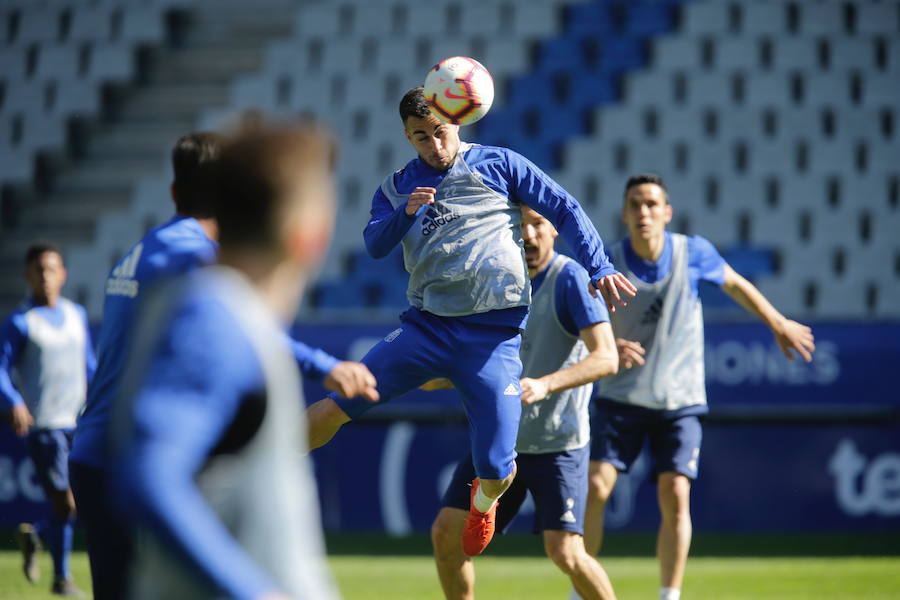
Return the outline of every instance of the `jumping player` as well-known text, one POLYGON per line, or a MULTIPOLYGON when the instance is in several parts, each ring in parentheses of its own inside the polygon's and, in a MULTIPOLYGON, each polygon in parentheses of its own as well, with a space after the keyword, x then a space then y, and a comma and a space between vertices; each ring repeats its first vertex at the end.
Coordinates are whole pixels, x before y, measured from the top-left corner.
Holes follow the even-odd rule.
POLYGON ((614 488, 618 472, 627 472, 648 439, 655 463, 661 519, 657 544, 661 581, 660 600, 679 600, 692 531, 689 507, 690 482, 697 477, 701 437, 701 418, 707 411, 704 377, 704 346, 702 312, 697 283, 702 280, 718 285, 746 310, 761 319, 770 328, 783 353, 793 361, 795 352, 809 362, 815 347, 811 329, 780 314, 753 285, 728 266, 709 241, 701 237, 667 233, 664 228, 671 220, 673 210, 661 177, 645 173, 630 178, 626 184, 622 217, 630 235, 611 249, 613 262, 639 290, 636 300, 610 316, 620 357, 619 373, 601 381, 598 404, 592 428, 589 499, 585 519, 585 545, 593 556, 599 551, 602 539, 604 507, 614 488))
POLYGON ((9 407, 13 432, 24 438, 38 478, 50 502, 51 514, 49 520, 36 525, 20 524, 18 534, 23 556, 23 571, 30 583, 37 583, 39 572, 36 556, 40 540, 44 540, 53 558, 54 578, 51 589, 54 594, 66 596, 84 596, 72 580, 69 568, 75 506, 68 477, 68 457, 77 416, 85 402, 87 385, 97 368, 84 308, 60 295, 67 276, 61 251, 51 243, 35 243, 27 250, 25 278, 31 290, 31 296, 6 319, 0 328, 0 399, 9 407), (13 386, 13 373, 17 376, 18 386, 13 386))
MULTIPOLYGON (((518 511, 528 491, 536 504, 535 530, 543 533, 545 552, 570 579, 583 598, 604 599, 615 598, 610 580, 598 562, 584 550, 582 517, 586 499, 590 432, 588 408, 594 381, 617 371, 618 357, 606 307, 587 293, 588 274, 575 262, 554 252, 555 230, 549 221, 527 206, 522 209, 522 230, 528 272, 534 293, 521 350, 524 377, 520 381, 523 409, 516 443, 518 474, 497 508, 497 524, 502 532, 518 511)), ((442 501, 442 507, 432 527, 434 555, 445 597, 449 600, 474 600, 475 571, 472 560, 462 553, 459 542, 469 509, 469 483, 475 476, 470 455, 460 463, 442 501)))
MULTIPOLYGON (((376 258, 385 256, 401 242, 410 279, 407 295, 412 307, 401 316, 401 325, 362 359, 376 377, 382 399, 390 400, 434 378, 447 377, 459 391, 469 420, 472 455, 477 476, 473 481, 472 508, 463 537, 463 549, 469 556, 480 554, 493 535, 496 501, 515 477, 515 442, 521 410, 519 381, 522 367, 519 357, 520 329, 524 327, 531 294, 522 248, 520 205, 527 205, 549 219, 566 239, 589 274, 593 293, 600 289, 612 299, 619 299, 619 289, 633 294, 633 286, 612 268, 605 256, 602 241, 577 201, 530 162, 509 149, 461 143, 457 126, 442 123, 431 114, 420 86, 407 92, 398 107, 406 136, 419 155, 401 170, 388 176, 373 197, 371 217, 364 234, 368 252, 376 258)), ((366 411, 372 404, 330 397, 313 404, 309 410, 311 448, 325 444, 342 425, 366 411)))
POLYGON ((214 208, 220 235, 219 265, 196 270, 153 291, 141 305, 134 348, 122 373, 121 399, 113 408, 113 441, 118 459, 114 479, 120 504, 139 533, 129 588, 133 598, 333 599, 336 595, 325 564, 317 496, 308 458, 301 454, 306 445, 300 381, 282 324, 292 322, 305 281, 326 252, 333 225, 333 142, 311 126, 270 128, 262 125, 224 144, 220 161, 221 192, 214 208))
MULTIPOLYGON (((169 221, 147 233, 113 268, 107 281, 103 321, 98 343, 99 364, 96 378, 90 388, 85 412, 79 419, 70 462, 75 496, 82 523, 85 527, 95 596, 98 600, 122 598, 133 542, 128 530, 117 523, 107 496, 108 443, 111 406, 117 394, 122 367, 129 347, 138 304, 147 289, 166 279, 215 262, 217 253, 218 226, 213 215, 217 186, 215 164, 220 152, 221 136, 208 132, 186 134, 176 142, 172 152, 173 182, 170 190, 176 213, 169 221)), ((357 363, 341 362, 323 352, 295 342, 294 349, 304 375, 325 379, 326 386, 346 396, 362 395, 374 397, 374 381, 367 369, 357 363)))

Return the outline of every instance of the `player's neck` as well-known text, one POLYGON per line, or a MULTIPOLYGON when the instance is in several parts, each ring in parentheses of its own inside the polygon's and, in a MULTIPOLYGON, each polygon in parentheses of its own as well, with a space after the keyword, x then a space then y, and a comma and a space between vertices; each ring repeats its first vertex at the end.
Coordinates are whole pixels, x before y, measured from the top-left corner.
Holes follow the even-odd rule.
POLYGON ((665 232, 661 232, 658 236, 654 236, 649 238, 644 238, 637 236, 631 236, 630 241, 632 249, 638 256, 647 261, 655 262, 659 259, 663 252, 665 247, 665 232))
POLYGON ((35 306, 54 308, 58 305, 59 294, 48 296, 32 294, 31 302, 35 306))
POLYGON ((197 220, 207 237, 214 241, 218 241, 219 231, 217 222, 215 218, 197 218, 197 220))
POLYGON ((289 261, 281 261, 264 253, 232 251, 223 248, 219 256, 219 263, 237 270, 247 277, 264 302, 272 311, 278 320, 285 324, 292 323, 301 299, 306 279, 296 264, 289 261))

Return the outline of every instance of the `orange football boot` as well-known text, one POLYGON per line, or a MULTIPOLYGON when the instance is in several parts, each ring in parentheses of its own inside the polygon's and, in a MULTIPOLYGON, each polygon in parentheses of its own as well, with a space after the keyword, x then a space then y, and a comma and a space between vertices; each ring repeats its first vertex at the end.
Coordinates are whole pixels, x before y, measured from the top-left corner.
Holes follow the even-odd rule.
POLYGON ((495 531, 497 501, 487 513, 481 513, 475 507, 473 501, 479 485, 479 479, 473 479, 470 500, 470 511, 467 517, 461 539, 463 552, 470 557, 481 554, 491 541, 495 531))

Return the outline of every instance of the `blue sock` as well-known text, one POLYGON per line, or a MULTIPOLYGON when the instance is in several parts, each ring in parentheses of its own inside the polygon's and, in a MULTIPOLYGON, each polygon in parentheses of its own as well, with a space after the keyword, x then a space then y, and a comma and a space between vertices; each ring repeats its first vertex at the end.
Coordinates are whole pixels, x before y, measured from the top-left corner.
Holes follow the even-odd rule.
POLYGON ((46 541, 54 566, 54 579, 64 579, 69 577, 69 555, 71 550, 73 534, 73 529, 71 520, 58 518, 54 516, 50 520, 46 527, 43 528, 44 534, 43 536, 46 541))

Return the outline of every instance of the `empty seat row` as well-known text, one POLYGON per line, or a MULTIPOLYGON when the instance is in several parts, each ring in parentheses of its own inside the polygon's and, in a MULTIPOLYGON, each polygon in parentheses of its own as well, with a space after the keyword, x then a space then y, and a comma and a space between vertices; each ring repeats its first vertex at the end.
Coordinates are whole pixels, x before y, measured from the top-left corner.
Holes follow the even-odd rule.
POLYGON ((478 2, 426 3, 409 0, 393 2, 345 3, 338 5, 332 3, 306 4, 297 14, 294 31, 297 37, 316 36, 369 36, 374 30, 381 34, 408 35, 462 34, 507 35, 519 37, 538 37, 552 34, 558 30, 561 18, 561 2, 521 2, 489 0, 478 2))
POLYGON ((86 43, 79 46, 60 44, 45 44, 38 47, 22 48, 4 48, 0 54, 0 79, 9 84, 25 79, 43 81, 52 79, 66 81, 81 79, 96 82, 115 80, 128 80, 133 76, 135 69, 134 48, 132 44, 115 42, 99 43, 86 43))
POLYGON ((18 8, 0 8, 0 22, 4 36, 2 42, 8 45, 28 45, 36 43, 78 43, 88 41, 114 41, 136 43, 157 43, 163 39, 165 31, 161 7, 151 4, 138 4, 133 2, 126 5, 113 3, 96 5, 73 3, 54 5, 28 5, 18 8))
POLYGON ((664 69, 751 69, 791 71, 796 70, 844 70, 861 68, 900 72, 900 35, 888 36, 866 36, 844 37, 832 35, 787 37, 774 35, 771 31, 761 35, 711 36, 698 36, 680 35, 661 38, 653 42, 653 67, 664 69))
POLYGON ((628 138, 642 138, 648 141, 693 138, 700 140, 741 138, 755 140, 778 139, 789 141, 801 138, 815 142, 837 140, 850 144, 860 140, 892 140, 900 137, 900 106, 872 108, 859 107, 826 107, 812 108, 771 106, 730 108, 670 106, 659 104, 652 99, 647 103, 609 106, 596 111, 593 132, 598 139, 628 138))
POLYGON ((800 105, 809 107, 858 105, 871 107, 896 106, 900 95, 900 81, 896 74, 867 71, 857 71, 846 73, 770 73, 747 71, 661 71, 652 70, 627 76, 624 86, 627 103, 644 102, 652 99, 656 102, 725 108, 743 105, 750 106, 783 106, 800 105))
POLYGON ((900 34, 900 4, 896 0, 847 2, 827 1, 821 2, 793 0, 786 2, 778 0, 759 0, 752 2, 725 2, 719 1, 695 2, 684 4, 683 31, 694 34, 751 33, 767 34, 772 33, 795 33, 815 35, 833 35, 839 33, 878 34, 900 34))

